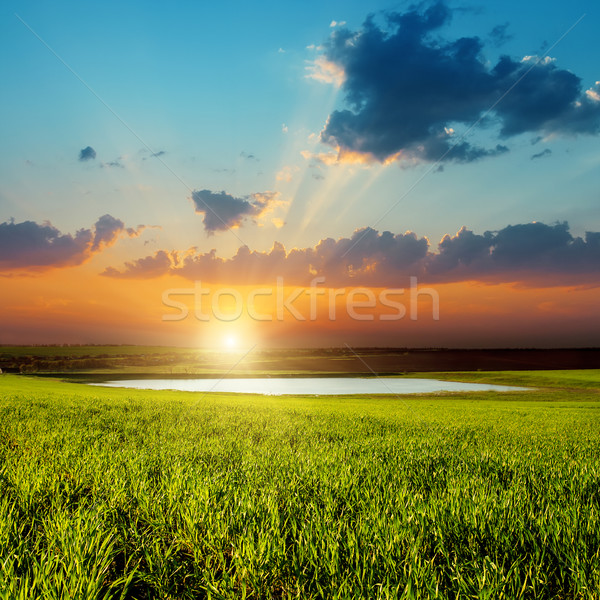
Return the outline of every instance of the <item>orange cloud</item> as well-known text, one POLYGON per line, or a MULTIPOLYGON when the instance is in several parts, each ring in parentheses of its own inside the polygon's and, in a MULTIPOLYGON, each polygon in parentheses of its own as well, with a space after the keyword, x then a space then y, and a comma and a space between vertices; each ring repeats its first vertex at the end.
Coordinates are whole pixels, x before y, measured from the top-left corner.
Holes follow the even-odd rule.
POLYGON ((307 160, 311 160, 324 165, 329 166, 340 164, 345 164, 369 166, 377 163, 381 163, 385 166, 402 159, 411 160, 407 153, 400 151, 382 161, 378 159, 375 155, 369 152, 363 152, 342 148, 336 145, 334 151, 314 153, 307 150, 301 151, 301 155, 307 160))
POLYGON ((306 67, 307 74, 306 77, 323 83, 332 84, 339 88, 344 83, 346 76, 344 69, 336 63, 325 58, 325 56, 319 56, 306 67))

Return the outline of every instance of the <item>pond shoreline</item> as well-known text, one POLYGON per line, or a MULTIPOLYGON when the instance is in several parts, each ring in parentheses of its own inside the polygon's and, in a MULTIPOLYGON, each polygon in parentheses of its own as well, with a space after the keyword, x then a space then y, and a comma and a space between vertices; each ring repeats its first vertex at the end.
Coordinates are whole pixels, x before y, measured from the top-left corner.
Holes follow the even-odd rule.
POLYGON ((169 390, 206 393, 246 393, 266 395, 314 395, 319 396, 359 394, 372 395, 414 394, 448 392, 475 392, 487 391, 504 392, 529 391, 531 388, 483 383, 472 383, 425 378, 413 378, 373 377, 368 378, 350 377, 341 378, 321 377, 276 377, 248 378, 244 377, 214 378, 187 378, 123 379, 89 383, 92 386, 165 391, 169 390))

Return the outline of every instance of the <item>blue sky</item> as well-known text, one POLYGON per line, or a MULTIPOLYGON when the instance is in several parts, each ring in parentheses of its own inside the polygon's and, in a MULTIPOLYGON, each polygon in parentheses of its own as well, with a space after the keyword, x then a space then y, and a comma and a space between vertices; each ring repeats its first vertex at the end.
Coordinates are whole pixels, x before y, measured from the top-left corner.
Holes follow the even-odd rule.
POLYGON ((91 228, 105 213, 122 222, 120 241, 91 254, 96 273, 163 252, 215 252, 218 257, 231 258, 241 245, 266 253, 279 241, 287 248, 312 248, 325 238, 350 238, 356 230, 365 227, 428 238, 433 253, 444 234, 455 235, 463 226, 479 235, 519 224, 568 222, 573 238, 600 230, 600 155, 596 83, 600 78, 600 54, 597 41, 600 6, 593 1, 457 3, 349 2, 105 3, 8 1, 0 6, 0 76, 3 80, 0 162, 0 222, 50 222, 61 234, 74 236, 78 230, 91 228), (387 85, 389 59, 405 66, 422 50, 447 60, 449 81, 440 83, 441 116, 437 115, 435 81, 406 66, 404 85, 387 85), (369 32, 390 42, 400 21, 404 31, 394 52, 401 52, 412 33, 425 36, 412 45, 416 55, 398 58, 384 42, 365 43, 369 32), (459 39, 481 44, 475 59, 459 58, 459 39), (566 98, 571 104, 544 121, 536 113, 566 98), (464 150, 436 164, 435 156, 455 142, 464 150), (222 224, 240 226, 229 230, 207 216, 203 201, 207 198, 222 224), (526 56, 548 58, 530 74, 518 78, 535 59, 523 62, 526 56), (504 54, 516 75, 500 76, 497 67, 504 54), (425 25, 428 9, 443 15, 436 25, 425 25), (560 87, 578 79, 579 90, 570 96, 560 87), (344 69, 345 79, 341 87, 329 76, 336 70, 344 69), (509 92, 489 116, 486 111, 503 90, 509 92), (452 73, 467 78, 452 91, 452 73), (147 226, 139 236, 122 233, 141 225, 147 226), (89 146, 95 153, 85 161, 80 153, 89 146))
MULTIPOLYGON (((192 189, 224 190, 237 197, 278 187, 287 195, 295 191, 286 228, 273 237, 292 244, 314 243, 326 235, 336 237, 371 223, 421 176, 427 165, 373 167, 381 172, 369 189, 369 203, 353 195, 374 173, 356 168, 336 182, 310 179, 289 186, 275 177, 287 165, 297 179, 307 163, 299 153, 310 148, 307 137, 320 132, 332 108, 343 104, 342 96, 329 86, 306 78, 308 64, 319 53, 306 47, 323 43, 332 32, 331 21, 346 21, 349 28, 358 29, 366 16, 365 3, 179 3, 175 8, 157 3, 105 3, 95 6, 78 3, 4 2, 1 36, 5 60, 2 66, 4 116, 2 163, 1 209, 3 217, 49 219, 60 229, 72 231, 107 211, 125 220, 160 223, 177 222, 190 211, 189 191, 170 171, 144 155, 144 145, 16 18, 15 13, 40 35, 155 152, 164 151, 163 160, 192 189), (308 229, 299 226, 312 200, 327 187, 327 195, 308 229), (97 151, 97 160, 87 165, 77 161, 78 151, 89 144, 97 151), (121 155, 126 168, 99 168, 98 164, 114 162, 121 155)), ((399 232, 410 228, 434 241, 464 225, 477 229, 496 229, 513 222, 568 220, 576 231, 600 225, 595 182, 599 173, 597 141, 594 137, 562 138, 531 147, 532 134, 511 139, 509 154, 465 165, 447 165, 442 173, 430 173, 389 216, 385 225, 399 232), (553 154, 533 160, 529 157, 548 148, 553 154)), ((444 32, 450 39, 464 35, 486 37, 495 26, 507 24, 508 41, 499 48, 487 43, 484 53, 492 62, 501 52, 519 58, 557 40, 584 13, 584 19, 550 53, 560 67, 576 72, 587 88, 600 78, 595 34, 599 10, 593 2, 547 3, 501 2, 456 10, 444 32)), ((208 240, 198 226, 197 246, 223 245, 225 253, 240 244, 225 233, 208 240)), ((246 226, 243 241, 263 248, 272 242, 246 226)), ((369 3, 369 9, 381 20, 381 11, 406 8, 402 3, 369 3)))

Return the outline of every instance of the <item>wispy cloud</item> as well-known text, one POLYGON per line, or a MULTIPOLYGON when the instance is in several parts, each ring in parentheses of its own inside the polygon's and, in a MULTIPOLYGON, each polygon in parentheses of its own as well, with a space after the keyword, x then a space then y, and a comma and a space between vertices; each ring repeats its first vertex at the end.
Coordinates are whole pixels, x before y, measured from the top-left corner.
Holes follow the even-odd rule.
POLYGON ((315 60, 310 62, 306 68, 308 78, 324 83, 333 84, 337 87, 341 87, 345 80, 346 76, 344 69, 339 65, 323 56, 319 56, 315 60))
POLYGON ((279 181, 288 183, 291 182, 295 174, 299 171, 299 167, 292 165, 286 165, 279 170, 276 174, 276 180, 279 181))
POLYGON ((530 158, 532 160, 541 158, 552 155, 552 150, 548 148, 547 148, 542 151, 538 153, 533 154, 530 158))

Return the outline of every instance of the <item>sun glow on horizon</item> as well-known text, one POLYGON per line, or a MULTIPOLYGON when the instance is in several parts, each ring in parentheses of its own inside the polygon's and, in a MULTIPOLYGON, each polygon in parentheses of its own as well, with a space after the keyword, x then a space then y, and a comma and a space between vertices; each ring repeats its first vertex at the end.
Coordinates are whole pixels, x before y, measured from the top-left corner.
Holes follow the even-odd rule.
POLYGON ((232 335, 228 335, 223 339, 223 343, 224 347, 228 350, 235 350, 238 346, 238 341, 236 337, 232 335))

